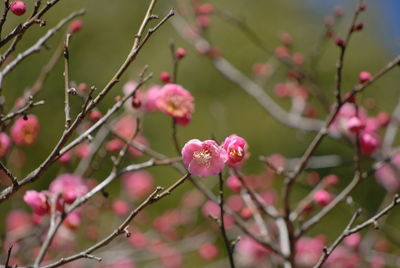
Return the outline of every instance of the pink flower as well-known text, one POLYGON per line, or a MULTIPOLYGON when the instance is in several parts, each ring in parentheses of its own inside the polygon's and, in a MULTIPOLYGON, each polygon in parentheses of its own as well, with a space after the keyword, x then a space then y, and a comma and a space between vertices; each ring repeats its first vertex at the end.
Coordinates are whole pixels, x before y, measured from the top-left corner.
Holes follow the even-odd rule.
POLYGON ((158 110, 157 104, 157 100, 160 94, 160 90, 161 88, 157 85, 152 85, 154 86, 150 86, 148 90, 144 93, 143 100, 144 104, 143 105, 146 112, 154 112, 158 110))
POLYGON ((24 146, 28 146, 33 144, 36 142, 39 132, 39 128, 40 128, 38 119, 35 115, 29 114, 31 115, 27 115, 27 120, 23 117, 18 118, 15 122, 11 129, 11 135, 14 141, 17 145, 24 146))
POLYGON ((232 135, 228 137, 225 140, 223 144, 223 148, 225 149, 228 154, 228 158, 227 162, 230 167, 235 168, 239 168, 243 165, 244 161, 246 158, 246 146, 247 148, 246 142, 243 138, 236 135, 232 135))
POLYGON ((71 174, 62 174, 57 177, 50 185, 49 190, 54 194, 61 194, 61 198, 68 204, 72 203, 78 198, 82 196, 88 192, 88 189, 83 180, 78 176, 71 174))
POLYGON ((327 191, 323 190, 318 190, 314 195, 314 201, 321 206, 325 206, 330 203, 330 202, 332 198, 331 196, 327 191))
POLYGON ((128 140, 132 138, 132 137, 135 133, 137 125, 136 119, 134 116, 130 115, 127 115, 121 118, 114 124, 113 129, 115 132, 124 138, 128 140))
POLYGON ((360 83, 364 83, 372 79, 372 77, 371 73, 370 73, 366 71, 362 71, 361 73, 360 71, 359 77, 359 81, 360 83))
POLYGON ((113 202, 112 207, 113 210, 117 215, 122 216, 127 215, 129 211, 129 206, 125 201, 121 200, 117 200, 113 202))
POLYGON ((66 227, 73 230, 75 229, 80 225, 81 221, 82 221, 81 216, 78 212, 71 212, 66 218, 63 223, 66 227))
POLYGON ((347 122, 347 128, 348 128, 350 132, 356 133, 360 131, 364 128, 365 124, 356 116, 352 116, 354 117, 349 118, 347 122))
POLYGON ((238 255, 238 259, 239 263, 245 266, 256 266, 259 264, 263 263, 270 253, 270 251, 262 245, 253 239, 247 236, 243 236, 240 240, 237 245, 237 249, 235 251, 238 255))
POLYGON ((142 198, 146 196, 154 187, 154 180, 152 176, 149 172, 145 171, 134 171, 136 172, 131 172, 124 174, 123 179, 123 183, 126 190, 129 196, 132 200, 137 200, 142 198))
POLYGON ((175 118, 189 118, 194 110, 194 101, 193 97, 190 92, 185 89, 182 86, 175 84, 170 83, 163 86, 161 90, 157 99, 157 106, 160 110, 166 114, 175 118))
POLYGON ((210 260, 214 259, 218 256, 219 252, 218 247, 217 248, 214 244, 208 243, 204 244, 199 248, 199 253, 202 258, 206 260, 210 260))
POLYGON ((303 237, 298 240, 296 244, 296 254, 295 261, 296 259, 296 264, 301 267, 310 267, 314 266, 317 262, 323 251, 323 250, 325 243, 325 239, 322 237, 318 236, 314 238, 307 237, 303 237))
POLYGON ((9 137, 6 133, 2 132, 1 134, 0 132, 0 157, 4 157, 7 153, 9 150, 11 145, 11 141, 9 137))
POLYGON ((62 154, 58 160, 60 163, 65 164, 69 164, 71 161, 72 155, 70 151, 65 152, 63 155, 62 154))
POLYGON ((338 246, 332 253, 328 258, 326 261, 326 267, 329 268, 337 268, 341 267, 346 268, 355 268, 360 267, 360 260, 361 260, 360 256, 356 253, 351 251, 347 248, 342 246, 338 246))
POLYGON ((372 155, 379 146, 380 145, 380 141, 379 137, 376 133, 372 132, 365 132, 361 133, 359 138, 360 140, 360 149, 362 154, 367 155, 372 155))
POLYGON ((397 155, 393 157, 390 163, 387 163, 383 165, 377 170, 376 169, 375 175, 377 179, 378 182, 389 192, 395 193, 396 192, 400 189, 400 176, 397 170, 400 166, 400 154, 397 154, 397 155))
POLYGON ((70 25, 69 24, 69 29, 68 29, 70 33, 76 33, 80 31, 83 26, 83 23, 81 19, 77 19, 73 21, 72 21, 70 25))
POLYGON ((182 149, 182 159, 185 166, 191 174, 201 177, 206 177, 211 175, 215 175, 219 173, 223 170, 225 163, 228 159, 227 152, 223 148, 219 147, 215 141, 211 140, 201 141, 197 139, 192 139, 186 143, 182 149))
POLYGON ((359 233, 355 233, 345 238, 344 241, 346 245, 353 248, 357 248, 360 244, 361 240, 361 235, 359 233))
POLYGON ((238 177, 234 175, 233 175, 229 177, 226 182, 229 189, 231 189, 233 192, 238 193, 240 192, 242 185, 242 184, 238 177))
POLYGON ((46 195, 44 193, 35 191, 36 190, 30 190, 25 193, 25 194, 23 198, 26 203, 32 208, 33 212, 39 215, 43 215, 48 213, 49 211, 49 206, 46 195))
POLYGON ((13 210, 7 215, 6 220, 6 229, 9 234, 12 230, 15 233, 25 233, 30 227, 32 223, 31 217, 29 214, 22 210, 13 210))

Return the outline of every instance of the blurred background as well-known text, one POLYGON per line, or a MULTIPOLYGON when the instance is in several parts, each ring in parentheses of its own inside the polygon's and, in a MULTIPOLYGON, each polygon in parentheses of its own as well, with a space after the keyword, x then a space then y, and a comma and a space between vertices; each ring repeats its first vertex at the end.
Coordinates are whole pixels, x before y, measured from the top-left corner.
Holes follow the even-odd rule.
MULTIPOLYGON (((247 174, 258 174, 266 168, 257 158, 261 155, 281 154, 287 158, 300 157, 315 134, 291 129, 277 122, 238 87, 219 74, 212 66, 208 58, 199 54, 177 34, 172 25, 168 23, 155 33, 121 81, 98 108, 103 114, 114 101, 114 97, 122 94, 122 87, 126 81, 137 79, 144 66, 148 65, 154 76, 150 84, 159 83, 159 74, 164 71, 172 72, 172 60, 169 47, 170 40, 187 50, 187 55, 179 67, 179 82, 194 95, 196 106, 191 124, 177 129, 181 144, 192 138, 205 139, 212 137, 221 140, 234 133, 244 137, 249 145, 250 157, 243 170, 247 174)), ((43 28, 36 26, 26 34, 17 51, 22 51, 31 45, 50 27, 73 11, 84 8, 88 13, 83 17, 84 27, 73 39, 70 46, 70 79, 79 83, 83 82, 102 88, 117 70, 131 48, 134 36, 141 22, 149 1, 139 0, 63 0, 44 17, 48 25, 43 28)), ((332 16, 336 6, 342 6, 345 15, 336 27, 338 36, 344 36, 354 12, 357 1, 321 0, 294 1, 290 0, 217 0, 211 2, 216 8, 227 11, 244 20, 272 51, 281 44, 280 37, 285 32, 293 37, 292 50, 304 54, 305 66, 309 66, 309 55, 324 34, 326 16, 332 16)), ((365 28, 361 32, 354 34, 346 55, 343 80, 344 90, 348 91, 357 83, 359 72, 366 70, 374 73, 400 52, 399 1, 393 0, 367 1, 367 10, 360 16, 365 28)), ((23 166, 11 157, 7 161, 17 178, 23 176, 37 166, 48 154, 62 133, 64 122, 63 104, 64 96, 63 64, 61 60, 51 74, 37 100, 44 99, 47 103, 33 110, 41 121, 41 133, 38 143, 32 147, 19 149, 26 153, 26 161, 23 166)), ((270 58, 234 26, 217 16, 213 16, 207 35, 231 63, 248 76, 253 77, 252 67, 255 63, 264 62, 270 58)), ((50 47, 31 57, 11 73, 4 83, 4 92, 7 102, 6 110, 10 109, 23 90, 33 83, 59 43, 63 41, 63 32, 60 32, 46 44, 50 47)), ((399 98, 399 70, 394 70, 360 96, 360 103, 373 103, 368 111, 372 116, 379 111, 391 113, 399 98)), ((154 149, 170 156, 176 156, 170 136, 171 121, 165 115, 158 113, 144 117, 144 135, 154 149)), ((346 185, 353 177, 353 149, 346 145, 328 138, 321 145, 315 155, 339 155, 347 164, 341 167, 317 169, 319 177, 334 173, 341 178, 340 187, 346 185)), ((339 51, 333 41, 328 41, 316 68, 320 87, 332 102, 333 96, 335 66, 339 51)), ((366 208, 366 213, 374 213, 387 193, 371 176, 367 182, 360 185, 354 195, 355 202, 366 208)), ((353 212, 344 206, 335 211, 317 227, 310 234, 324 233, 329 240, 335 238, 353 212)), ((184 192, 192 188, 192 184, 187 184, 174 195, 148 209, 149 215, 158 215, 167 208, 175 206, 184 192)), ((46 189, 51 181, 60 173, 73 170, 74 165, 63 167, 58 163, 52 166, 33 187, 39 190, 46 189)), ((264 87, 283 107, 290 110, 290 101, 275 98, 274 85, 285 80, 287 69, 282 65, 264 87)), ((157 167, 151 170, 157 184, 167 186, 180 176, 173 169, 157 167)), ((156 6, 155 13, 162 16, 172 7, 179 9, 190 1, 178 1, 162 0, 156 6)), ((2 215, 15 208, 29 209, 22 201, 23 189, 16 196, 12 202, 5 202, 0 208, 2 215)), ((394 242, 400 238, 398 227, 400 215, 397 210, 387 220, 394 242)), ((93 176, 97 180, 104 178, 113 167, 107 157, 93 176)), ((296 189, 294 201, 305 194, 311 189, 303 180, 296 189)), ((120 196, 121 184, 116 180, 107 190, 112 198, 120 196)), ((7 32, 24 18, 10 16, 3 32, 7 32)), ((192 254, 198 265, 189 264, 185 258, 186 267, 204 267, 205 262, 192 254)), ((315 102, 317 118, 324 119, 327 113, 315 102)), ((216 178, 202 179, 205 184, 215 191, 216 178)), ((78 112, 80 101, 73 101, 73 111, 78 112)), ((281 183, 279 178, 272 183, 280 190, 281 183)), ((128 159, 126 163, 144 161, 141 159, 128 159)), ((82 240, 80 246, 89 245, 91 241, 82 240)), ((366 159, 362 162, 366 167, 372 162, 366 159)), ((105 219, 112 219, 110 214, 105 219)))

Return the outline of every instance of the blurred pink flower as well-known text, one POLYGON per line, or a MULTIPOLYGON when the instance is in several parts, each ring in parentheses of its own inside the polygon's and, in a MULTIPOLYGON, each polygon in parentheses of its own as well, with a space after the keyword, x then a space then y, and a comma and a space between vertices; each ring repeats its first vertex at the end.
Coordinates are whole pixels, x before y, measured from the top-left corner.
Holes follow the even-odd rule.
POLYGON ((25 193, 25 194, 23 198, 26 203, 32 208, 33 212, 39 215, 43 215, 48 213, 49 211, 49 206, 46 195, 44 193, 35 191, 36 190, 30 190, 25 193))
POLYGON ((11 135, 14 141, 17 145, 23 146, 27 146, 31 145, 35 143, 39 134, 39 127, 40 129, 38 118, 34 115, 31 114, 26 116, 27 120, 23 117, 18 118, 13 125, 11 129, 11 135))
POLYGON ((73 174, 61 174, 50 184, 49 191, 55 195, 57 194, 61 194, 61 198, 68 204, 72 203, 78 198, 82 196, 88 192, 88 189, 82 178, 73 174))
POLYGON ((219 252, 219 249, 214 244, 210 243, 205 243, 207 244, 203 244, 199 249, 199 253, 202 258, 206 260, 210 260, 214 259, 218 256, 219 252))
POLYGON ((10 148, 11 144, 11 141, 9 137, 6 133, 2 132, 1 134, 0 132, 0 157, 4 157, 8 152, 10 148))
POLYGON ((142 198, 146 196, 154 187, 154 181, 152 176, 149 172, 145 171, 133 171, 135 172, 130 172, 123 175, 123 182, 125 189, 127 192, 129 197, 133 200, 137 200, 142 198))
POLYGON ((193 97, 190 92, 185 89, 181 86, 176 84, 169 83, 169 84, 164 85, 160 91, 159 95, 157 99, 157 107, 164 113, 173 117, 177 119, 182 118, 189 118, 194 110, 194 101, 193 97))

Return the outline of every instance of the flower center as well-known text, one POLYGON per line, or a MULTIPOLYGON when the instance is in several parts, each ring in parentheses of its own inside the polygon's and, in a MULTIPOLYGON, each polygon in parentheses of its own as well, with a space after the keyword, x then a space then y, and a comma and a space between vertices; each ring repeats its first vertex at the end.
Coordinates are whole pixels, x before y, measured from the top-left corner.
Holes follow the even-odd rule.
POLYGON ((241 148, 235 149, 233 148, 229 150, 229 155, 232 161, 237 162, 241 160, 242 160, 243 156, 244 156, 243 151, 241 148))
POLYGON ((212 157, 212 156, 209 150, 205 149, 203 149, 201 150, 196 152, 195 151, 193 155, 196 160, 199 164, 207 166, 207 167, 210 166, 210 161, 212 157))

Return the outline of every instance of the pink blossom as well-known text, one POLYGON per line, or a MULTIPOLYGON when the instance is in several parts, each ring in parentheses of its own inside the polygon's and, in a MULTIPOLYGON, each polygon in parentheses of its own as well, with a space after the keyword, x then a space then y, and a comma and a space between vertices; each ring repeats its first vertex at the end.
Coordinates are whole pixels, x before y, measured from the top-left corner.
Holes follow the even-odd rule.
POLYGON ((127 215, 129 211, 129 206, 126 201, 121 200, 117 200, 112 203, 112 208, 113 210, 117 215, 122 216, 127 215))
POLYGON ((344 239, 345 244, 350 247, 355 248, 357 248, 359 245, 361 241, 361 235, 359 233, 355 233, 348 236, 344 239))
POLYGON ((49 206, 46 195, 44 193, 35 191, 36 190, 30 190, 25 193, 25 194, 23 198, 26 203, 32 208, 33 212, 39 215, 43 215, 48 213, 49 211, 49 206))
POLYGON ((26 116, 26 121, 24 117, 22 117, 18 118, 13 125, 11 129, 11 135, 14 141, 17 145, 24 146, 28 146, 33 144, 36 142, 39 132, 39 127, 40 129, 38 118, 34 115, 31 114, 26 116))
POLYGON ((331 187, 337 185, 339 183, 339 179, 337 175, 332 174, 327 176, 322 180, 324 180, 324 184, 329 187, 331 187))
POLYGON ((171 81, 171 77, 169 73, 167 72, 162 72, 160 75, 160 80, 165 83, 170 83, 171 81))
POLYGON ((376 118, 378 122, 381 127, 386 127, 389 123, 391 119, 389 114, 385 112, 379 112, 376 117, 376 118))
POLYGON ((314 238, 307 237, 303 237, 298 240, 296 244, 296 257, 295 255, 296 264, 301 267, 310 267, 314 266, 317 262, 323 251, 323 249, 325 244, 325 240, 322 236, 318 236, 314 238))
POLYGON ((380 168, 375 171, 375 175, 377 179, 378 182, 389 192, 397 192, 400 188, 400 176, 397 170, 400 166, 400 154, 396 154, 392 159, 390 163, 383 164, 380 168))
POLYGON ((148 239, 144 234, 137 230, 134 230, 132 233, 132 234, 129 239, 130 244, 134 247, 137 248, 145 248, 148 244, 149 243, 148 239))
POLYGON ((122 117, 114 124, 113 129, 117 134, 124 138, 128 140, 132 138, 132 137, 135 133, 137 126, 136 118, 132 115, 127 115, 122 117))
POLYGON ((72 203, 78 198, 82 196, 88 192, 88 189, 81 177, 77 176, 73 174, 61 174, 50 184, 49 191, 54 194, 61 194, 61 198, 68 204, 72 203))
POLYGON ((238 255, 238 259, 239 263, 245 266, 256 266, 264 262, 266 258, 270 255, 270 251, 262 245, 260 244, 256 241, 248 236, 245 236, 241 238, 236 247, 237 247, 235 251, 238 255))
POLYGON ((375 132, 379 130, 380 125, 379 121, 375 118, 372 118, 370 117, 365 119, 365 131, 368 132, 375 132))
POLYGON ((91 147, 89 143, 82 143, 75 147, 75 152, 78 158, 83 159, 89 157, 91 152, 91 147))
POLYGON ((74 230, 81 224, 81 215, 79 213, 74 211, 75 212, 70 213, 65 219, 63 223, 67 228, 74 230))
POLYGON ((253 217, 253 213, 251 209, 250 208, 246 206, 247 207, 242 208, 242 210, 240 212, 240 216, 245 220, 247 220, 253 217))
POLYGON ((243 208, 244 202, 241 196, 239 195, 230 195, 226 201, 226 204, 228 208, 234 212, 238 212, 243 208))
POLYGON ((150 86, 148 90, 144 92, 143 100, 144 104, 143 105, 146 112, 154 112, 158 110, 157 104, 157 100, 159 96, 161 88, 157 85, 152 85, 154 86, 150 86))
POLYGON ((228 159, 227 152, 223 148, 219 147, 215 141, 211 140, 201 141, 197 139, 192 139, 186 143, 182 149, 182 159, 185 166, 191 174, 201 177, 206 177, 211 175, 215 175, 219 173, 223 170, 225 163, 228 159))
POLYGON ((359 138, 360 140, 360 149, 362 154, 366 155, 370 155, 374 153, 376 149, 380 146, 380 141, 379 137, 376 133, 372 132, 364 132, 362 133, 361 133, 359 138))
POLYGON ((71 161, 72 155, 70 151, 65 152, 63 155, 62 154, 58 160, 60 163, 65 164, 69 164, 71 161))
POLYGON ((199 249, 199 253, 202 258, 206 260, 210 260, 214 259, 218 256, 219 252, 219 249, 214 244, 210 243, 205 243, 207 244, 203 244, 199 249))
POLYGON ((166 114, 175 118, 187 118, 193 113, 194 109, 194 101, 193 97, 190 92, 185 89, 181 86, 176 84, 169 83, 164 85, 161 90, 157 100, 157 106, 160 110, 166 114))
POLYGON ((242 166, 247 155, 246 149, 247 145, 245 140, 243 138, 236 135, 231 135, 225 139, 224 144, 223 142, 223 147, 228 154, 228 158, 227 162, 230 167, 235 168, 239 168, 242 166))
POLYGON ((6 133, 2 132, 1 134, 0 132, 0 157, 4 157, 8 152, 10 148, 11 144, 11 141, 9 137, 6 133))
POLYGON ((242 184, 238 177, 234 175, 233 175, 229 177, 226 182, 229 189, 230 189, 235 193, 239 193, 241 189, 242 185, 242 184))
MULTIPOLYGON (((147 147, 149 146, 149 142, 148 141, 145 137, 141 135, 137 135, 132 141, 140 144, 145 147, 147 147)), ((129 154, 134 157, 138 157, 143 156, 143 152, 131 146, 128 149, 129 154)))
POLYGON ((330 202, 332 198, 330 194, 327 191, 323 190, 318 190, 314 195, 314 201, 321 206, 325 206, 330 203, 330 202))
POLYGON ((6 229, 8 233, 12 231, 12 232, 17 233, 25 233, 30 227, 32 222, 31 217, 29 214, 22 210, 12 210, 11 212, 7 214, 6 221, 6 229))
POLYGON ((360 131, 364 128, 365 125, 364 124, 357 116, 352 116, 354 117, 349 118, 347 122, 347 128, 348 128, 350 132, 356 133, 360 131))
POLYGON ((360 267, 360 256, 356 253, 349 250, 345 247, 342 246, 338 246, 332 253, 328 258, 326 261, 326 267, 329 268, 355 268, 360 267))
POLYGON ((136 171, 134 172, 130 172, 123 175, 123 183, 126 190, 129 196, 132 200, 137 200, 142 198, 146 196, 154 187, 154 180, 152 176, 149 172, 145 171, 136 171))

